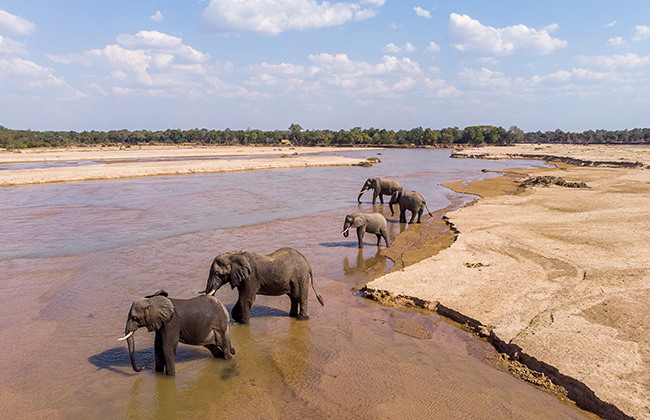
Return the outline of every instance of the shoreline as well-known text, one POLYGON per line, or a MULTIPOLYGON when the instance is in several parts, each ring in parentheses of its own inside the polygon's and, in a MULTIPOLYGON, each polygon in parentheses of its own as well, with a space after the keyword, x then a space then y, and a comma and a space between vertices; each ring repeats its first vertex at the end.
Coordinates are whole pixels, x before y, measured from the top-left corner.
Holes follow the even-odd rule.
MULTIPOLYGON (((103 162, 103 164, 27 169, 16 169, 0 170, 0 186, 9 186, 114 179, 155 176, 191 174, 300 167, 372 165, 366 160, 338 156, 312 156, 313 154, 336 151, 360 150, 356 148, 294 147, 207 147, 197 148, 183 147, 169 148, 152 146, 143 148, 91 148, 32 150, 20 152, 0 152, 0 164, 68 161, 72 162, 85 161, 103 162), (161 159, 141 162, 136 159, 161 159), (258 157, 266 155, 280 155, 280 157, 258 157), (229 157, 237 157, 237 159, 226 159, 229 157), (256 157, 248 159, 244 157, 256 157)), ((375 150, 370 148, 362 150, 375 150)))
MULTIPOLYGON (((552 168, 503 171, 504 176, 466 184, 461 182, 444 185, 453 190, 483 196, 472 204, 446 214, 447 224, 458 233, 453 243, 433 256, 370 281, 364 287, 364 296, 384 304, 417 307, 436 312, 488 341, 509 361, 511 373, 561 396, 565 395, 580 407, 607 419, 650 418, 650 266, 650 254, 646 248, 650 235, 645 216, 650 216, 650 171, 642 169, 648 165, 627 166, 628 162, 644 162, 648 148, 638 157, 636 148, 605 146, 571 147, 572 156, 566 155, 567 147, 544 147, 540 156, 554 155, 584 162, 584 167, 560 163, 552 168), (547 187, 520 188, 519 184, 527 175, 560 177, 569 182, 586 182, 588 188, 547 187), (624 164, 607 167, 595 165, 589 161, 619 162, 624 164)), ((455 152, 484 157, 512 156, 511 150, 506 156, 498 146, 455 152)), ((526 146, 520 153, 531 159, 526 146)))

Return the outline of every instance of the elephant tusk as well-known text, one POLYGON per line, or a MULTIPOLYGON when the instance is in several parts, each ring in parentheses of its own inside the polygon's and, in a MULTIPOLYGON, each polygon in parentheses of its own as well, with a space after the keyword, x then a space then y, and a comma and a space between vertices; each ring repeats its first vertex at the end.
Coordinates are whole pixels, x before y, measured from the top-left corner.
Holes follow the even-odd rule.
POLYGON ((216 289, 211 290, 208 294, 207 292, 207 295, 212 296, 214 296, 215 292, 216 294, 216 289))
POLYGON ((344 234, 349 231, 349 228, 346 229, 341 232, 343 234, 344 234))
POLYGON ((123 337, 118 339, 118 341, 122 341, 127 339, 133 335, 134 333, 134 331, 132 331, 127 334, 127 335, 123 337))

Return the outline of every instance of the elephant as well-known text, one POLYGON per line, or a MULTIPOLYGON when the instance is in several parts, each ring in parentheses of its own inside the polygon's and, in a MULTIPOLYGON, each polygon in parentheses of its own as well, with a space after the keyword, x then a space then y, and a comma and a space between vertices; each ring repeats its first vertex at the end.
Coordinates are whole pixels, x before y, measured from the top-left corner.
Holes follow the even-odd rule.
POLYGON ((153 294, 133 302, 128 315, 125 330, 125 336, 119 340, 127 340, 132 367, 134 371, 139 372, 145 368, 136 365, 135 350, 133 334, 139 328, 145 326, 149 332, 155 331, 154 347, 155 351, 155 370, 171 376, 175 375, 175 356, 179 341, 186 344, 206 347, 214 357, 222 357, 230 360, 236 351, 231 344, 229 327, 230 319, 227 310, 221 302, 214 297, 204 295, 188 299, 178 299, 168 298, 168 293, 161 289, 153 294))
POLYGON ((357 228, 358 246, 359 248, 363 248, 363 239, 365 232, 372 233, 377 236, 377 244, 379 247, 382 236, 385 239, 386 247, 390 247, 388 239, 387 221, 383 215, 379 213, 358 213, 356 212, 346 215, 342 233, 347 239, 349 228, 357 228))
POLYGON ((204 294, 213 295, 223 284, 230 283, 232 289, 237 288, 239 293, 239 298, 232 310, 232 318, 242 324, 249 324, 250 318, 250 310, 257 294, 272 296, 287 294, 291 301, 290 317, 294 317, 300 320, 309 320, 308 307, 309 280, 311 277, 311 285, 320 304, 324 305, 322 297, 317 293, 314 284, 312 269, 306 258, 299 252, 293 248, 283 247, 267 255, 244 251, 232 251, 220 254, 215 257, 212 263, 204 294))
POLYGON ((374 178, 368 178, 364 184, 360 192, 357 200, 360 204, 360 199, 364 192, 370 189, 374 190, 373 191, 373 195, 372 204, 374 205, 378 196, 382 205, 384 204, 383 195, 391 196, 394 192, 403 190, 401 184, 397 181, 392 179, 374 178))
POLYGON ((406 223, 406 218, 405 213, 407 209, 412 213, 409 225, 414 222, 416 214, 418 218, 416 223, 420 223, 421 216, 426 206, 428 214, 432 217, 432 215, 426 205, 426 200, 422 194, 416 191, 397 191, 392 194, 390 199, 389 206, 391 211, 391 215, 394 215, 393 204, 399 204, 400 208, 400 212, 399 221, 402 223, 406 223))

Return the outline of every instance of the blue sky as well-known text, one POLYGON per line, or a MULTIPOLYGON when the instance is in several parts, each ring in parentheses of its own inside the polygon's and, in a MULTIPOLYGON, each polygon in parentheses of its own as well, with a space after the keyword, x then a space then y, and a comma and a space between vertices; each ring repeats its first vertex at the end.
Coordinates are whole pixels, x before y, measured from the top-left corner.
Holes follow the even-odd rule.
POLYGON ((517 126, 526 131, 607 129, 612 130, 650 127, 650 8, 647 1, 424 1, 368 0, 332 2, 309 0, 197 0, 191 1, 141 0, 94 2, 75 0, 0 0, 0 124, 8 128, 41 130, 182 129, 285 129, 296 122, 306 129, 349 129, 353 127, 399 129, 480 125, 517 126))

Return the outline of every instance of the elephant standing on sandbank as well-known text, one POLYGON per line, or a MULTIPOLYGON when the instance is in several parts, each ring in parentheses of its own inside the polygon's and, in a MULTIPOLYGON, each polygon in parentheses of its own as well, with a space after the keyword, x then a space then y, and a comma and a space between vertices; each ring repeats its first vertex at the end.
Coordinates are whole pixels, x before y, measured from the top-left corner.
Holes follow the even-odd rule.
POLYGON ((161 289, 153 294, 132 303, 126 323, 125 336, 119 340, 127 340, 130 357, 133 370, 139 372, 145 368, 136 365, 134 338, 133 334, 138 328, 146 326, 149 332, 155 331, 154 349, 155 353, 155 370, 170 375, 175 375, 175 356, 179 341, 186 344, 206 347, 214 357, 222 357, 230 360, 235 353, 235 349, 231 346, 229 327, 230 319, 227 311, 223 304, 212 296, 201 296, 190 299, 176 299, 168 298, 168 293, 161 289))
POLYGON ((399 204, 400 210, 400 214, 399 219, 400 223, 406 223, 406 218, 405 213, 408 209, 411 213, 411 219, 409 224, 413 224, 417 214, 417 223, 421 222, 421 216, 424 211, 425 206, 430 217, 433 217, 426 205, 426 200, 422 194, 416 191, 399 191, 392 193, 389 205, 391 211, 391 215, 394 215, 393 204, 399 204))
POLYGON ((239 323, 248 324, 250 320, 250 310, 257 294, 273 296, 288 295, 291 301, 290 317, 295 317, 299 320, 309 319, 308 304, 309 278, 317 300, 323 305, 322 297, 315 290, 312 270, 308 261, 301 253, 294 249, 286 247, 277 250, 267 255, 243 251, 232 251, 221 254, 215 257, 210 268, 209 276, 204 294, 213 295, 223 284, 230 283, 232 289, 237 288, 239 293, 239 298, 232 310, 232 318, 239 323))
POLYGON ((392 179, 376 178, 368 178, 364 184, 358 196, 358 202, 361 203, 360 199, 363 193, 371 188, 373 191, 373 196, 372 203, 374 206, 376 200, 378 196, 382 205, 384 204, 383 195, 391 196, 394 192, 402 190, 402 185, 397 181, 392 179))
POLYGON ((363 248, 363 239, 365 232, 371 233, 377 235, 377 246, 380 246, 380 242, 382 237, 385 239, 386 247, 390 247, 388 237, 387 222, 384 216, 379 213, 358 213, 357 212, 346 215, 342 233, 347 238, 349 233, 348 232, 350 228, 357 228, 358 246, 359 248, 363 248))

